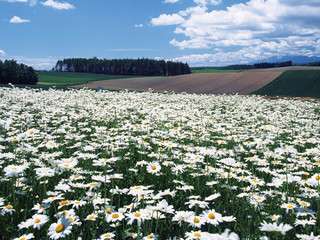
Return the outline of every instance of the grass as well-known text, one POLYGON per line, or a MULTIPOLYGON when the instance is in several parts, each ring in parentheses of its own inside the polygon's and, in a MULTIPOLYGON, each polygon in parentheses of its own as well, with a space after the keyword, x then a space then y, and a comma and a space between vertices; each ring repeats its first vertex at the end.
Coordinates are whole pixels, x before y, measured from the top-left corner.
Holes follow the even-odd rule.
POLYGON ((234 72, 239 72, 242 70, 228 69, 227 69, 223 67, 194 67, 196 68, 192 68, 192 73, 217 73, 234 72))
POLYGON ((260 95, 275 96, 282 96, 305 97, 320 97, 320 70, 290 70, 285 72, 276 79, 269 84, 254 93, 260 95))
POLYGON ((46 72, 38 72, 39 79, 38 86, 54 86, 61 87, 77 85, 84 84, 89 82, 103 80, 120 79, 133 77, 134 76, 122 75, 110 75, 100 74, 82 73, 78 73, 46 72))

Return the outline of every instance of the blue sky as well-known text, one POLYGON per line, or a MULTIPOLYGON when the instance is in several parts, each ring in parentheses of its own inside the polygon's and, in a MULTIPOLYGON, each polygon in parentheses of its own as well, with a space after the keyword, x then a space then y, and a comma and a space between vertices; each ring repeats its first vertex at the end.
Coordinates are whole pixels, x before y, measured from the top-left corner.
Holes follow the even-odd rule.
POLYGON ((236 63, 245 63, 277 56, 295 55, 312 56, 320 56, 320 0, 246 0, 240 1, 230 0, 66 0, 0 0, 0 58, 12 58, 39 68, 51 68, 56 60, 66 57, 136 58, 141 57, 159 58, 179 60, 188 62, 192 65, 224 65, 236 63))

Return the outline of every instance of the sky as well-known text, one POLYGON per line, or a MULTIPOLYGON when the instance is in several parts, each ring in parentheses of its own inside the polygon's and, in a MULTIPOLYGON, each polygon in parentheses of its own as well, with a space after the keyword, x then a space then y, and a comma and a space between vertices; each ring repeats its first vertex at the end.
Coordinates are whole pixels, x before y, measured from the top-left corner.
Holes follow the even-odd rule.
POLYGON ((320 0, 0 0, 0 59, 15 59, 39 69, 49 69, 53 67, 58 59, 73 57, 124 58, 138 58, 143 57, 172 60, 187 62, 193 66, 218 66, 256 62, 275 57, 290 56, 320 56, 320 0))

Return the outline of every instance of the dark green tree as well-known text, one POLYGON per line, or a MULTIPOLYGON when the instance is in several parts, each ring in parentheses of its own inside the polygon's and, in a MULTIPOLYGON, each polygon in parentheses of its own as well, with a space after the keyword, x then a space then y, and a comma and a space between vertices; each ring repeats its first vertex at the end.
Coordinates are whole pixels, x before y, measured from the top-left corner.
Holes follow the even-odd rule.
POLYGON ((81 58, 72 58, 58 61, 54 70, 60 72, 81 72, 102 74, 119 75, 129 75, 152 76, 165 76, 185 74, 190 74, 191 70, 189 66, 185 63, 150 59, 143 58, 141 59, 103 59, 93 58, 89 59, 81 58))

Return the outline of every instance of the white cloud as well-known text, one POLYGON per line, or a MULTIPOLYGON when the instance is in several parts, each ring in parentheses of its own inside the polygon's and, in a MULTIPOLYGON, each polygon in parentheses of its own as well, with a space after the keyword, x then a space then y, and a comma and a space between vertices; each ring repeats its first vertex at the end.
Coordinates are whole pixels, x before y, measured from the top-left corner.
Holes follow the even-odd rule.
POLYGON ((114 49, 109 49, 106 51, 117 52, 135 52, 150 51, 154 51, 153 49, 145 48, 112 48, 114 49))
POLYGON ((222 10, 211 10, 206 6, 209 4, 219 4, 221 1, 203 0, 193 0, 196 5, 183 10, 169 15, 163 14, 157 18, 153 18, 151 22, 154 26, 165 25, 177 25, 174 34, 180 36, 173 38, 170 42, 172 45, 180 49, 217 49, 220 51, 206 55, 189 55, 190 59, 197 59, 210 56, 210 61, 218 56, 225 60, 224 56, 236 60, 232 54, 236 55, 242 61, 247 61, 253 57, 257 58, 262 55, 273 56, 278 54, 285 55, 293 54, 294 55, 301 54, 307 56, 319 54, 319 48, 317 44, 320 38, 320 0, 248 0, 247 2, 234 4, 222 10))
POLYGON ((177 14, 161 14, 160 16, 151 20, 151 24, 155 26, 162 26, 173 25, 177 25, 183 23, 185 20, 181 15, 177 14))
POLYGON ((67 2, 61 2, 54 0, 47 0, 43 2, 40 3, 43 5, 47 7, 53 8, 59 10, 67 10, 74 9, 75 7, 75 6, 67 2))
POLYGON ((22 63, 32 67, 37 70, 51 70, 55 65, 58 59, 59 58, 53 57, 36 58, 32 58, 21 56, 9 56, 5 58, 8 59, 15 59, 18 63, 22 63))
POLYGON ((142 24, 135 24, 134 27, 137 28, 143 28, 145 26, 142 24))
POLYGON ((31 20, 20 18, 22 17, 17 16, 13 16, 10 20, 9 22, 13 24, 18 24, 29 23, 30 21, 31 20))
POLYGON ((209 5, 218 5, 223 1, 221 0, 194 0, 194 1, 196 4, 204 6, 209 5))
POLYGON ((0 0, 1 1, 3 1, 11 3, 27 3, 31 6, 32 6, 36 5, 37 1, 38 0, 0 0))
POLYGON ((0 49, 0 58, 6 55, 5 51, 0 49))
POLYGON ((178 2, 181 0, 164 0, 164 4, 165 3, 173 4, 178 2))

